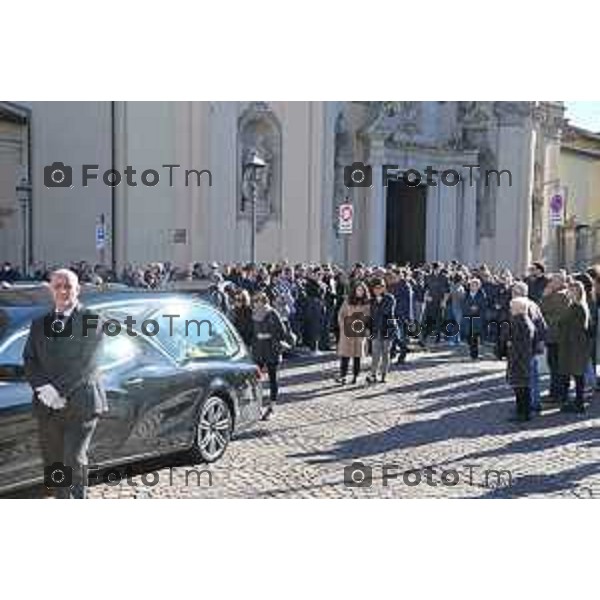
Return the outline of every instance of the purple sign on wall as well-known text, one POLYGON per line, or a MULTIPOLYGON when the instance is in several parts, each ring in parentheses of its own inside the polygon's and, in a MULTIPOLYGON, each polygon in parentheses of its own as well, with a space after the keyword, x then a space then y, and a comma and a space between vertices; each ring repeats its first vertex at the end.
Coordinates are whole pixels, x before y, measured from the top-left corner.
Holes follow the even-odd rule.
POLYGON ((555 213, 559 213, 562 212, 563 206, 563 198, 561 194, 556 194, 552 196, 550 203, 551 210, 555 213))

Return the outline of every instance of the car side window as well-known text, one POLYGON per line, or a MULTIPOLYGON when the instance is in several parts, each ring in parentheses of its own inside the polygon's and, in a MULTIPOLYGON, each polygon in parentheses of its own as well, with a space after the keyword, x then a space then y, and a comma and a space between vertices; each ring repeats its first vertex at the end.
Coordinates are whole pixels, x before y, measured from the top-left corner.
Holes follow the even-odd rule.
POLYGON ((165 316, 164 311, 154 317, 160 323, 160 330, 156 337, 161 345, 178 361, 231 357, 239 351, 238 341, 221 315, 210 307, 190 303, 179 309, 177 318, 169 318, 165 316))
POLYGON ((23 365, 23 353, 29 332, 29 329, 23 329, 14 333, 5 340, 0 346, 0 363, 8 365, 23 365))
POLYGON ((141 348, 134 338, 123 333, 114 337, 104 336, 100 350, 98 367, 102 370, 108 370, 129 362, 138 357, 141 353, 141 348))

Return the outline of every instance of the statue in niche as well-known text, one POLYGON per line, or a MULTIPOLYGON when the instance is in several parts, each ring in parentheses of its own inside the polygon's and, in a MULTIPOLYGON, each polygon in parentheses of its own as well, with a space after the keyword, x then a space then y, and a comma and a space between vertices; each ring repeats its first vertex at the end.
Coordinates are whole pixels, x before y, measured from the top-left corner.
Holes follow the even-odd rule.
POLYGON ((486 173, 492 169, 496 169, 496 162, 494 153, 486 145, 479 152, 480 176, 477 181, 476 221, 477 225, 477 233, 479 238, 494 236, 496 227, 496 211, 497 183, 495 177, 486 178, 486 173))
POLYGON ((259 229, 273 216, 279 216, 280 212, 281 160, 281 130, 277 119, 265 103, 255 103, 240 117, 238 128, 238 175, 240 183, 240 191, 241 201, 238 208, 238 216, 245 217, 251 214, 251 204, 256 187, 256 212, 259 229), (256 170, 256 181, 254 180, 252 169, 247 166, 253 156, 257 156, 265 163, 264 167, 256 170))
POLYGON ((273 212, 272 189, 273 159, 273 154, 269 147, 264 135, 258 134, 252 145, 250 145, 243 150, 243 184, 242 191, 244 200, 251 200, 254 192, 254 186, 256 183, 257 203, 257 214, 269 215, 273 212), (252 170, 245 167, 254 155, 265 161, 265 167, 256 170, 256 181, 252 180, 252 170))

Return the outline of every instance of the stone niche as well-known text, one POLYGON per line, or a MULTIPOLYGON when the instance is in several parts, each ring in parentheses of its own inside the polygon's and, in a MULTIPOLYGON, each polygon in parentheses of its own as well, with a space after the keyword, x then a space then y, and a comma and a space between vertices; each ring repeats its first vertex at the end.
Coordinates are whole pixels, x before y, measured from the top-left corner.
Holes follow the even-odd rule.
POLYGON ((238 119, 237 152, 237 166, 238 196, 237 219, 251 219, 251 205, 254 189, 254 184, 250 176, 250 170, 245 167, 253 154, 258 155, 267 165, 258 171, 256 186, 257 200, 256 208, 257 226, 259 230, 270 220, 277 220, 281 217, 282 159, 282 135, 280 122, 267 104, 263 102, 256 102, 249 105, 238 119))

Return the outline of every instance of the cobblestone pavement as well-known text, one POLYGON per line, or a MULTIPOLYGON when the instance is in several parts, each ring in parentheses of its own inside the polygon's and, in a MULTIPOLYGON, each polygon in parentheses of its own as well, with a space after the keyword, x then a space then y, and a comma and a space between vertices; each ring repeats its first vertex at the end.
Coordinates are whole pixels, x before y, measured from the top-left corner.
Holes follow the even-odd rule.
POLYGON ((281 379, 281 402, 272 419, 240 434, 231 444, 225 456, 213 466, 179 463, 174 467, 163 465, 157 485, 143 469, 132 480, 136 487, 123 482, 115 486, 99 485, 92 487, 91 497, 265 498, 462 497, 500 498, 550 496, 587 498, 600 496, 600 409, 594 400, 585 415, 565 415, 550 407, 526 426, 509 422, 513 407, 512 393, 504 381, 505 364, 487 357, 472 363, 461 350, 439 350, 410 354, 406 365, 394 367, 385 384, 340 386, 333 381, 338 363, 333 353, 317 358, 297 358, 286 362, 281 379), (365 469, 347 468, 355 462, 363 462, 365 469), (346 486, 345 478, 367 485, 346 486), (202 471, 198 478, 191 470, 202 471))

